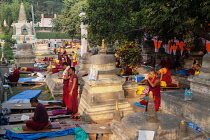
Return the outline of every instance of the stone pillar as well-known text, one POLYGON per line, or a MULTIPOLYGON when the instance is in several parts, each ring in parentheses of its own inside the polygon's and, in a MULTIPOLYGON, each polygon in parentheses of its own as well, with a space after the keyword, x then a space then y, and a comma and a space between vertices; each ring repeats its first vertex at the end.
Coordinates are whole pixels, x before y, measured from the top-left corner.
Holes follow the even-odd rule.
MULTIPOLYGON (((88 43, 86 37, 87 39, 87 33, 88 35, 87 29, 87 25, 82 21, 80 27, 81 29, 81 56, 84 55, 82 54, 87 52, 87 47, 88 43)), ((79 16, 81 17, 81 21, 82 20, 86 17, 86 13, 84 11, 79 14, 79 16)))

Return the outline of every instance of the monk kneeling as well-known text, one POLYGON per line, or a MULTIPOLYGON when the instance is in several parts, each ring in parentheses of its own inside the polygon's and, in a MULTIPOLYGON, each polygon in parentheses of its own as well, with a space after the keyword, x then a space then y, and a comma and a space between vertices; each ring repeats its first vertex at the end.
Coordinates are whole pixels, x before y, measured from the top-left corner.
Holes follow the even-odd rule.
POLYGON ((30 101, 32 107, 36 107, 35 111, 33 116, 31 116, 30 120, 26 120, 23 122, 25 122, 27 127, 32 128, 34 130, 41 130, 47 126, 49 125, 48 118, 49 118, 48 115, 47 111, 43 104, 39 103, 37 99, 38 98, 31 98, 30 101))

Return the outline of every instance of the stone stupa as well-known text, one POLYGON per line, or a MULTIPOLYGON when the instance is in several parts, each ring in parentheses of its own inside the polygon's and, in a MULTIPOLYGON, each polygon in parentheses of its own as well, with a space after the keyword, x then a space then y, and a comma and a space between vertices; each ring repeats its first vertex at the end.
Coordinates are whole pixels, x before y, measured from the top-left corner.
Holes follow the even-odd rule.
POLYGON ((18 67, 26 67, 33 68, 34 66, 36 56, 35 55, 33 51, 32 44, 28 43, 19 43, 17 46, 17 51, 14 57, 15 59, 15 63, 17 66, 18 67))
POLYGON ((198 132, 197 131, 190 128, 187 128, 184 121, 182 121, 179 117, 164 113, 155 112, 155 107, 153 98, 153 94, 154 93, 150 92, 149 97, 148 107, 148 111, 146 112, 138 112, 130 114, 124 117, 121 121, 113 120, 110 125, 111 130, 113 134, 110 139, 111 140, 138 140, 139 130, 155 131, 154 140, 191 140, 197 137, 203 137, 202 133, 198 132))
POLYGON ((106 55, 106 51, 104 48, 104 40, 102 43, 102 50, 101 50, 99 55, 95 55, 91 56, 90 61, 91 61, 90 68, 90 69, 94 69, 98 70, 98 75, 96 80, 89 80, 89 76, 83 77, 83 79, 85 84, 84 85, 82 94, 79 106, 79 113, 86 116, 88 120, 96 121, 98 120, 102 120, 113 119, 114 114, 115 110, 115 105, 118 101, 119 109, 123 115, 126 115, 133 112, 133 109, 125 97, 124 92, 122 88, 123 83, 124 83, 123 79, 116 74, 117 72, 116 68, 115 59, 113 55, 106 55))
POLYGON ((18 44, 19 43, 23 43, 21 42, 26 41, 28 43, 35 43, 36 39, 35 41, 35 36, 33 32, 33 28, 32 24, 27 22, 27 20, 25 10, 23 3, 21 3, 19 14, 19 18, 17 23, 14 24, 13 29, 13 33, 12 38, 16 40, 18 44))

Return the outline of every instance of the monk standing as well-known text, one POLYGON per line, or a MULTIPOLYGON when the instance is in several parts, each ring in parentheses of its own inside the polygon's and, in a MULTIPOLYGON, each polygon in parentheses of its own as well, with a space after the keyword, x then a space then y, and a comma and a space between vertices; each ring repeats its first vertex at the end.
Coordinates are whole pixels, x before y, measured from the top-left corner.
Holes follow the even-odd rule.
POLYGON ((18 69, 17 70, 17 66, 14 66, 13 69, 14 69, 13 73, 8 76, 7 79, 11 82, 18 82, 20 75, 20 73, 18 69))
POLYGON ((78 94, 78 78, 76 74, 75 73, 75 68, 73 67, 71 67, 69 73, 70 73, 69 86, 68 84, 69 88, 69 99, 67 107, 67 113, 69 113, 76 114, 78 111, 78 98, 77 100, 78 94))
POLYGON ((66 106, 68 105, 69 93, 69 86, 68 88, 69 80, 69 75, 70 65, 69 67, 67 62, 63 62, 62 66, 64 69, 62 76, 63 82, 63 105, 66 106))
POLYGON ((26 120, 24 121, 26 124, 26 126, 32 128, 34 130, 41 130, 47 126, 48 126, 48 114, 46 109, 43 104, 39 103, 37 99, 38 98, 33 97, 35 98, 31 98, 30 101, 32 107, 36 107, 35 112, 34 110, 34 115, 30 117, 32 118, 30 120, 26 120))
POLYGON ((72 51, 72 55, 73 63, 73 67, 76 67, 78 59, 76 52, 72 51))

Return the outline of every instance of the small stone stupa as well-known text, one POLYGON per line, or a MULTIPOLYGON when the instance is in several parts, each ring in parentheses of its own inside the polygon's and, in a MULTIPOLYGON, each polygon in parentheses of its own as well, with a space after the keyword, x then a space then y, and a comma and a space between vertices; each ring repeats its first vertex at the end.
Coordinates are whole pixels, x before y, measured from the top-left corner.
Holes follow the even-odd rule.
POLYGON ((33 68, 34 66, 36 56, 35 55, 33 51, 32 44, 28 43, 19 43, 17 46, 17 51, 14 57, 15 59, 15 63, 17 66, 18 67, 26 67, 33 68))
POLYGON ((98 75, 96 75, 96 79, 92 80, 87 76, 83 78, 85 84, 84 85, 82 94, 79 106, 79 113, 86 116, 88 120, 96 121, 98 120, 102 120, 113 119, 114 114, 115 110, 115 103, 118 102, 119 109, 123 115, 126 115, 130 113, 133 113, 133 109, 129 103, 128 102, 124 95, 124 90, 123 92, 122 86, 124 82, 122 78, 118 76, 117 77, 117 72, 116 68, 115 59, 113 55, 106 55, 106 51, 104 48, 104 40, 102 43, 102 50, 100 51, 101 55, 95 55, 91 56, 90 61, 91 61, 90 68, 90 69, 94 69, 98 71, 98 75))
POLYGON ((0 61, 0 66, 7 66, 8 64, 6 57, 5 59, 5 54, 2 48, 2 55, 0 61))
POLYGON ((33 28, 30 22, 29 24, 27 21, 25 10, 23 3, 21 3, 19 14, 19 18, 17 23, 14 24, 13 29, 13 33, 12 38, 16 40, 18 44, 19 43, 23 43, 21 42, 26 41, 28 43, 35 43, 35 37, 33 33, 33 28))
POLYGON ((138 138, 138 134, 139 130, 142 130, 155 131, 154 140, 191 140, 193 139, 200 134, 194 130, 190 129, 190 130, 186 127, 185 122, 180 119, 179 117, 164 113, 155 112, 155 107, 153 98, 153 94, 154 93, 150 92, 148 106, 148 111, 146 112, 140 112, 129 114, 122 119, 121 122, 114 120, 111 123, 110 127, 113 133, 113 134, 110 139, 111 140, 137 140, 138 138), (181 126, 180 124, 181 121, 181 126))

